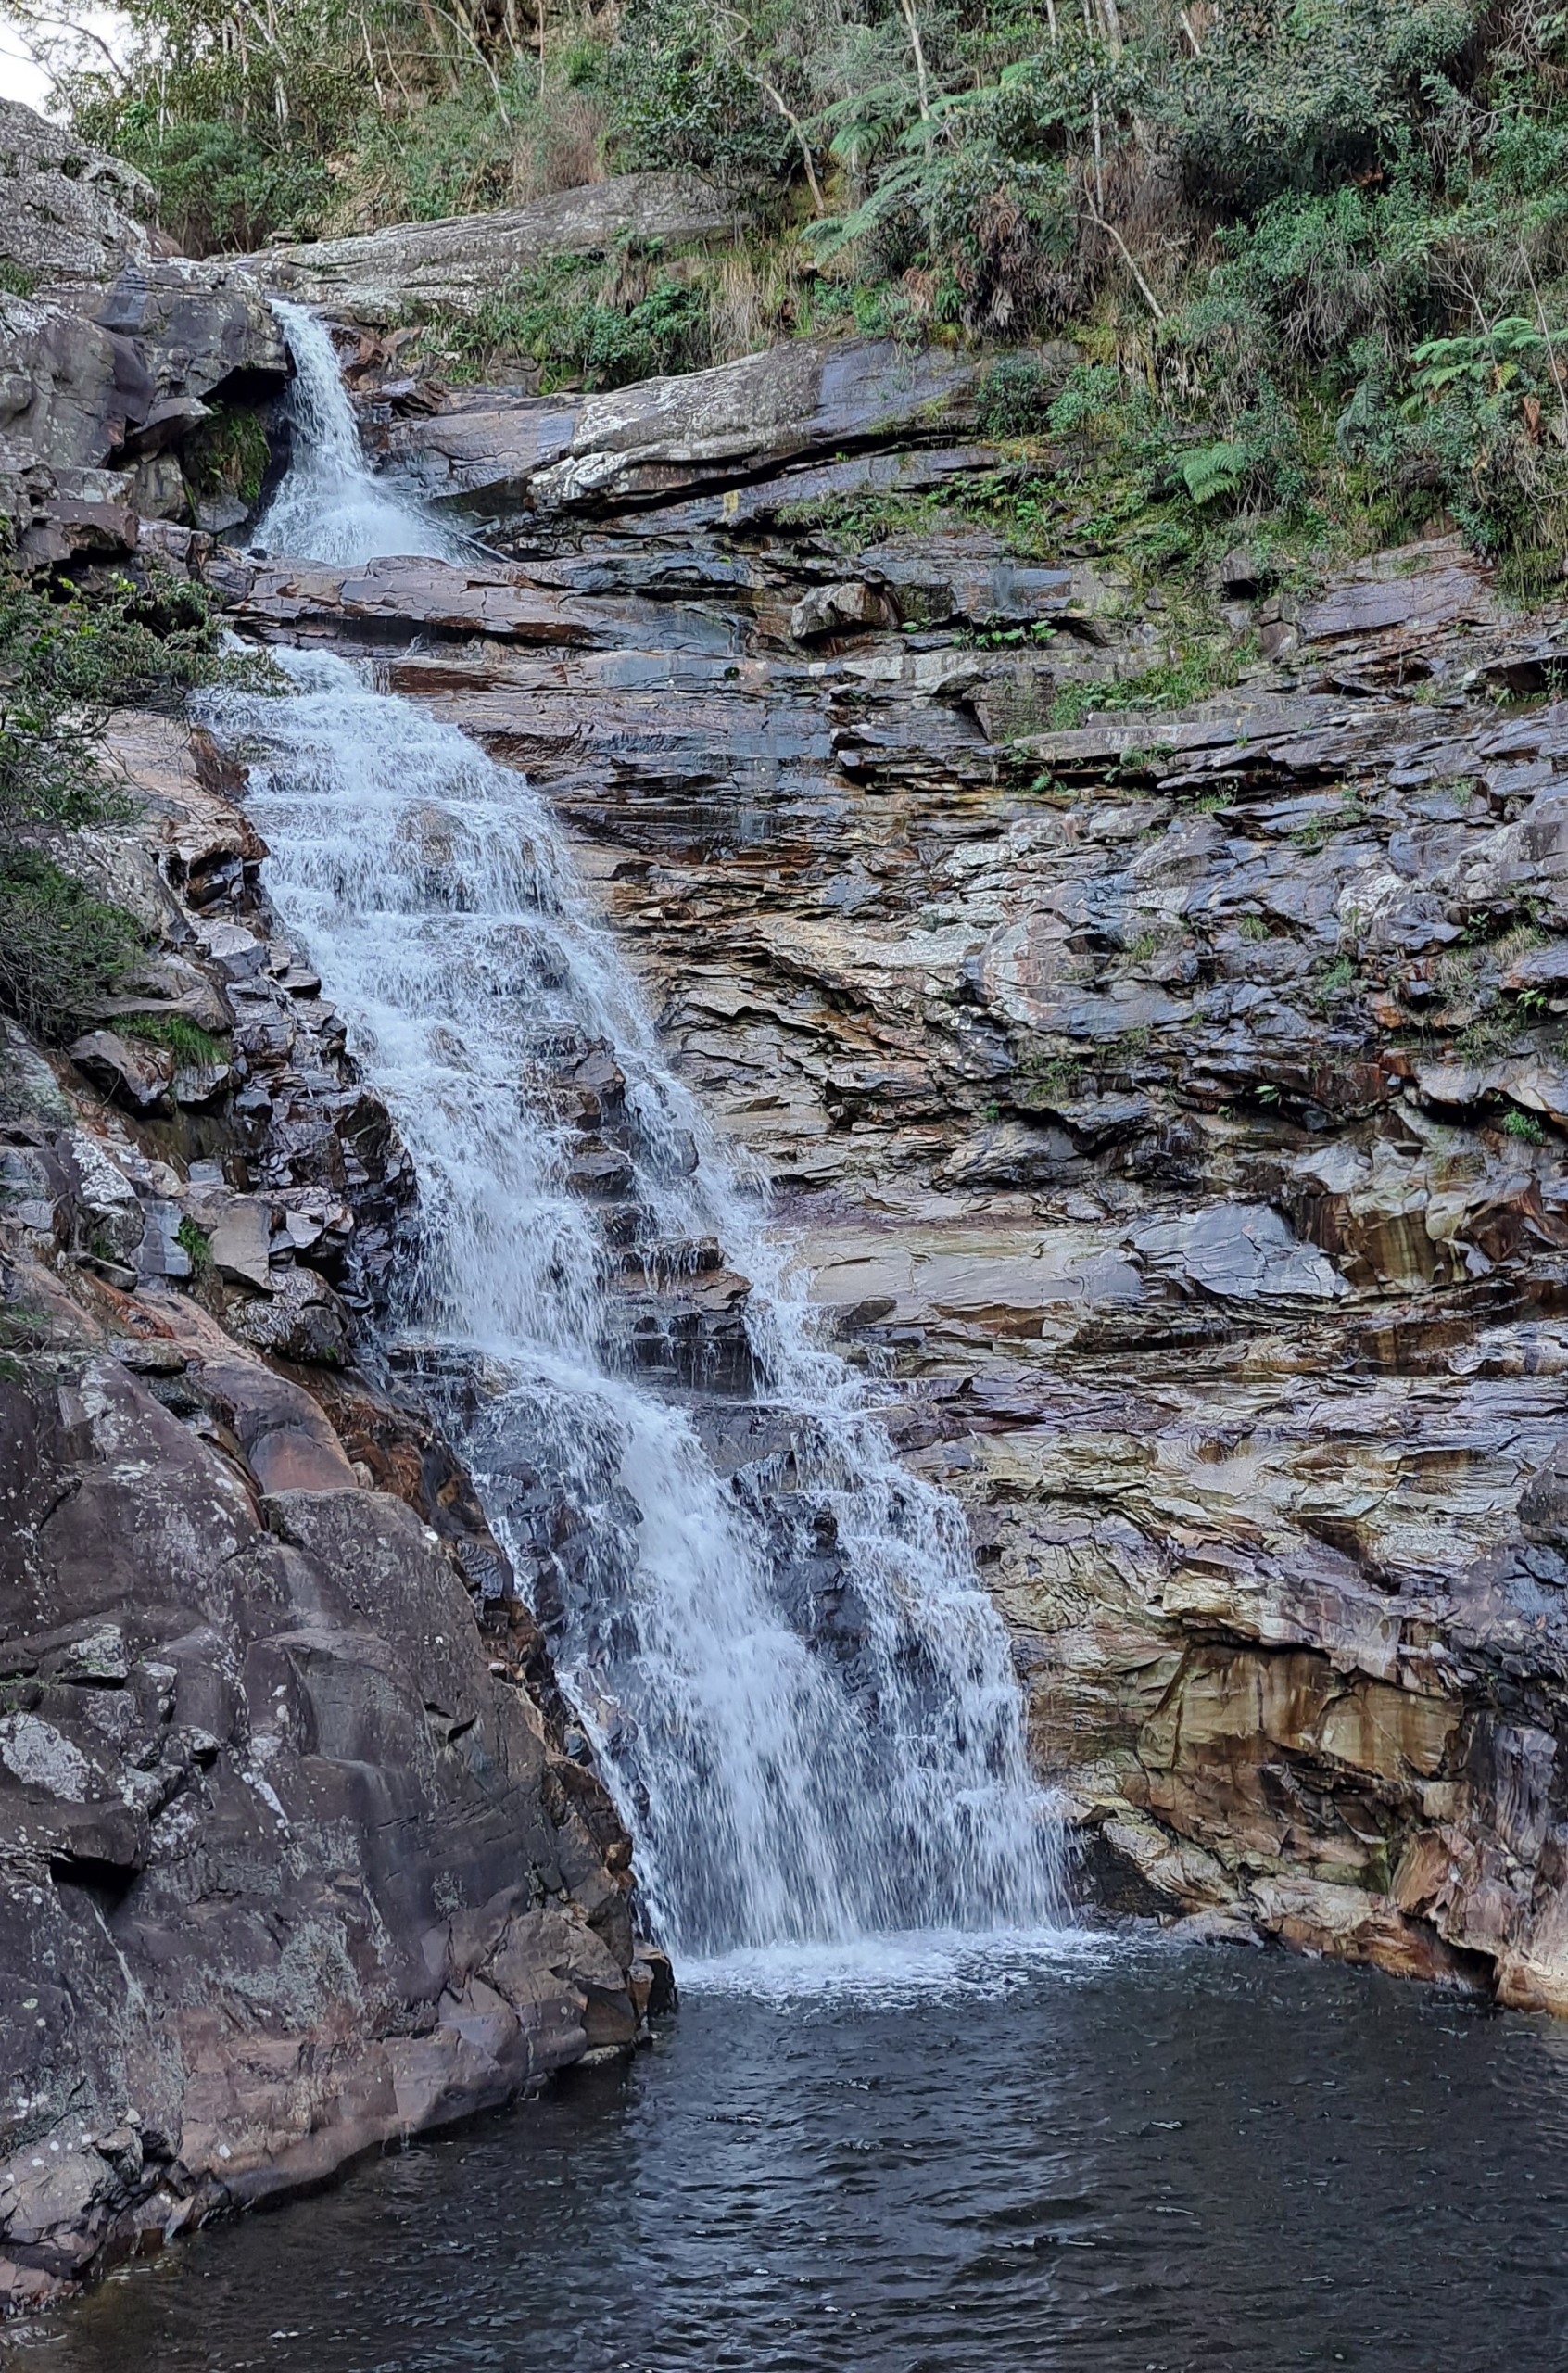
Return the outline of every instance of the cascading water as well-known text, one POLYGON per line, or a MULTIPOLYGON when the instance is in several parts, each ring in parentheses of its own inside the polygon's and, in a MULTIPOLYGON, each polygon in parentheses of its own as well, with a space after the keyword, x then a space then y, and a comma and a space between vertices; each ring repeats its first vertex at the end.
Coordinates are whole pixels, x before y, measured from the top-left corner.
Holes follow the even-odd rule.
POLYGON ((291 434, 291 463, 253 539, 260 549, 328 563, 353 564, 386 555, 459 557, 461 543, 450 532, 388 491, 366 465, 329 333, 322 322, 303 307, 273 299, 273 309, 284 329, 295 368, 284 411, 291 434))
MULTIPOLYGON (((283 654, 295 697, 221 696, 215 718, 253 756, 249 806, 271 847, 270 891, 345 1012, 361 1065, 393 1110, 422 1184, 422 1250, 394 1317, 409 1352, 465 1383, 452 1408, 490 1519, 524 1571, 540 1574, 557 1668, 629 1819, 651 1923, 683 1956, 853 1941, 900 1931, 1026 1929, 1051 1923, 1060 1910, 1057 1823, 1026 1768, 1019 1693, 998 1617, 973 1578, 960 1511, 902 1466, 858 1377, 813 1339, 806 1305, 700 1113, 664 1062, 615 946, 589 912, 549 811, 520 776, 332 655, 283 654), (640 1374, 627 1323, 627 1281, 677 1280, 715 1238, 727 1265, 753 1281, 746 1315, 756 1385, 749 1405, 709 1400, 640 1374), (583 1110, 562 1093, 587 1062, 599 1084, 589 1106, 614 1114, 613 1192, 586 1199, 570 1174, 583 1110)), ((308 550, 321 547, 309 485, 342 534, 326 454, 341 450, 343 418, 322 448, 302 451, 272 513, 308 550)))

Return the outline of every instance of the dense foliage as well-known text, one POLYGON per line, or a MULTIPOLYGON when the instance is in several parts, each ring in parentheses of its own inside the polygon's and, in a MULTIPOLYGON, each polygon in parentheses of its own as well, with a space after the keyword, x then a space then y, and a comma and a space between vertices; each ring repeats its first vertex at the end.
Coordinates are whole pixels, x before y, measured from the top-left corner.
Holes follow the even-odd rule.
POLYGON ((105 709, 111 701, 161 698, 211 679, 224 666, 217 631, 198 588, 171 581, 142 589, 124 579, 90 598, 65 588, 56 599, 15 577, 0 578, 0 1005, 45 1036, 57 1035, 88 1014, 135 960, 140 938, 131 915, 94 892, 75 855, 81 833, 125 814, 124 798, 101 761, 105 709))
MULTIPOLYGON (((195 243, 237 245, 495 204, 616 169, 689 166, 748 196, 759 227, 745 247, 665 258, 632 253, 524 272, 476 320, 434 324, 426 352, 454 374, 531 354, 547 384, 612 385, 653 371, 692 368, 787 332, 841 320, 899 338, 1078 339, 1078 449, 1054 480, 1116 479, 1121 510, 1162 506, 1201 543, 1227 521, 1359 521, 1383 534, 1450 518, 1527 589, 1561 576, 1568 535, 1568 16, 1513 0, 625 0, 618 15, 550 15, 550 0, 132 0, 133 49, 123 65, 82 47, 61 73, 80 125, 152 175, 171 229, 195 243)), ((1018 378, 997 384, 994 432, 1024 441, 1045 435, 1043 409, 1018 378)))

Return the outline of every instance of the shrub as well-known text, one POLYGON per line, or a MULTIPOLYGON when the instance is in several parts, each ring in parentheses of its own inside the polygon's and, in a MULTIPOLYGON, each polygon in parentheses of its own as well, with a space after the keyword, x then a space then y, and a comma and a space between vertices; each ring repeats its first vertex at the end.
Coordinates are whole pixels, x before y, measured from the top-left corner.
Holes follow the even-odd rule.
POLYGON ((99 898, 43 852, 0 844, 0 1005, 45 1039, 59 1036, 113 988, 138 951, 139 933, 127 912, 99 898))
POLYGON ((1461 0, 1308 0, 1294 7, 1276 0, 1244 0, 1213 25, 1201 57, 1186 63, 1165 104, 1187 189, 1211 202, 1243 210, 1259 207, 1284 192, 1369 179, 1397 165, 1414 146, 1431 153, 1463 102, 1459 80, 1480 10, 1461 0))
POLYGON ((725 33, 721 15, 687 0, 633 0, 622 21, 609 79, 615 94, 613 128, 620 162, 630 168, 691 167, 725 183, 752 185, 775 183, 788 172, 796 147, 787 122, 755 79, 748 76, 725 33))
POLYGON ((209 1272, 212 1265, 211 1239, 209 1236, 188 1212, 182 1218, 176 1230, 176 1240, 190 1260, 194 1274, 199 1277, 209 1272))
POLYGON ((980 391, 978 409, 979 424, 984 434, 993 438, 1023 438, 1045 429, 1052 416, 1051 382, 1035 358, 1028 354, 1005 354, 991 367, 980 391))
POLYGON ((570 383, 591 388, 618 387, 643 378, 702 367, 712 356, 709 301, 706 290, 654 267, 646 292, 615 301, 603 292, 639 269, 630 258, 605 267, 575 258, 559 258, 515 276, 471 318, 449 317, 433 325, 433 335, 462 373, 483 370, 502 358, 526 356, 538 363, 545 393, 570 383))
POLYGON ((244 407, 216 408, 212 418, 201 424, 183 447, 183 461, 185 478, 191 493, 200 500, 227 494, 240 499, 249 509, 259 501, 271 458, 267 437, 255 412, 244 407))
POLYGON ((106 777, 99 759, 104 707, 110 700, 165 696, 214 679, 227 665, 201 589, 171 578, 143 587, 122 578, 95 602, 67 589, 57 601, 14 578, 0 582, 0 1004, 46 1037, 61 1034, 113 988, 136 954, 140 935, 131 916, 84 886, 65 863, 71 833, 125 814, 124 797, 106 777))

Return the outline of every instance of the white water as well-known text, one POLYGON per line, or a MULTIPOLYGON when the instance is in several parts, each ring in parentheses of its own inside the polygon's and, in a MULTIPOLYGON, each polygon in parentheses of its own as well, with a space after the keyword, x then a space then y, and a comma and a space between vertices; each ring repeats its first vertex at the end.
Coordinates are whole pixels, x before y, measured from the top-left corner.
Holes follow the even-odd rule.
POLYGON ((283 327, 296 369, 284 409, 291 432, 291 463, 284 479, 254 532, 253 544, 266 552, 348 565, 381 556, 413 555, 457 558, 462 546, 453 533, 386 489, 366 464, 328 330, 321 320, 303 307, 274 298, 272 307, 283 327))
MULTIPOLYGON (((538 1587, 559 1673, 635 1833, 640 1884, 654 1929, 683 1956, 848 1945, 880 1936, 1032 1931, 1059 1916, 1058 1827, 1026 1766, 1019 1693, 1000 1619, 973 1576, 959 1509, 903 1468, 853 1372, 817 1342, 758 1212, 661 1055, 618 950, 589 910, 549 811, 520 776, 332 655, 282 654, 297 693, 283 701, 223 695, 216 719, 254 755, 249 806, 272 850, 268 887, 347 1017, 356 1055, 394 1113, 421 1179, 422 1251, 395 1313, 399 1333, 452 1388, 465 1450, 496 1531, 538 1587), (747 1319, 759 1377, 757 1404, 711 1401, 638 1376, 618 1276, 628 1232, 648 1268, 677 1278, 692 1244, 717 1237, 727 1265, 754 1281, 747 1319), (564 1060, 600 1045, 612 1048, 626 1082, 625 1125, 606 1131, 630 1172, 606 1207, 576 1193, 565 1175, 575 1140, 551 1100, 564 1060)), ((308 492, 326 473, 325 447, 302 453, 273 510, 311 557, 321 545, 308 492)), ((329 482, 321 497, 331 537, 341 539, 346 510, 329 482)))

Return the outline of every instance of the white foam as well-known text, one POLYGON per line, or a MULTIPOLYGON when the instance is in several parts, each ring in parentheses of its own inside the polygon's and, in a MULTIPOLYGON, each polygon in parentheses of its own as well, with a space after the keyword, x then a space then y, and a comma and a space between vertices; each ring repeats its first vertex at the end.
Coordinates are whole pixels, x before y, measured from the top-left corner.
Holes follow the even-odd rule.
POLYGON ((896 2009, 932 1999, 998 2000, 1042 1984, 1081 1983, 1134 1955, 1172 1949, 1171 1935, 1145 1924, 1106 1930, 1054 1923, 1031 1930, 929 1930, 866 1935, 841 1945, 814 1944, 750 1948, 681 1963, 676 1975, 683 1997, 740 1997, 780 2004, 846 2004, 871 2009, 896 2009))

